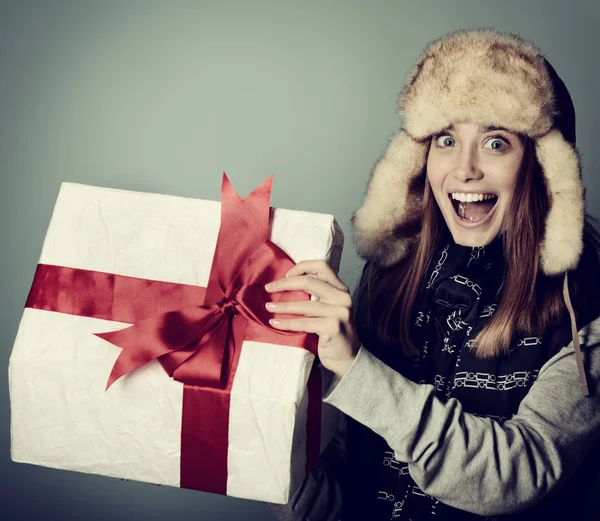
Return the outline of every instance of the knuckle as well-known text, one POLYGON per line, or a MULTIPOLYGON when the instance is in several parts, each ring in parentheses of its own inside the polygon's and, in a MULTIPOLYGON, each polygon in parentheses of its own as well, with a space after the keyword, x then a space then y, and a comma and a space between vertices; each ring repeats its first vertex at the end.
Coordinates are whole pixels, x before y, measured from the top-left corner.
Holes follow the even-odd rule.
POLYGON ((277 302, 276 313, 281 313, 285 312, 289 310, 289 306, 288 303, 280 301, 281 302, 277 302))
POLYGON ((342 306, 343 306, 349 309, 352 305, 352 298, 350 294, 348 293, 344 293, 341 299, 342 301, 342 306))
POLYGON ((346 307, 342 307, 340 310, 340 317, 342 321, 347 322, 350 320, 350 309, 346 307))

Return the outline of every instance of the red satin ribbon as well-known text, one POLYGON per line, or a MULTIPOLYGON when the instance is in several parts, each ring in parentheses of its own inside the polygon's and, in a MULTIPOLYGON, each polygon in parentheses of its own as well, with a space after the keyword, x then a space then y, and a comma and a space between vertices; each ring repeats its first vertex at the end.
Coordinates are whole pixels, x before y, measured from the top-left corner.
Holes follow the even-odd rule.
MULTIPOLYGON (((231 388, 244 339, 301 347, 317 354, 316 336, 276 330, 268 325, 269 314, 263 304, 269 300, 300 300, 309 298, 306 293, 298 291, 269 294, 263 289, 266 283, 282 277, 294 264, 287 254, 268 239, 272 175, 242 201, 224 173, 222 187, 221 224, 207 288, 149 280, 57 266, 39 265, 27 302, 28 307, 124 322, 134 324, 126 329, 96 335, 123 348, 108 378, 107 389, 119 378, 156 358, 169 375, 184 384, 181 450, 181 487, 226 494, 228 429, 231 388)), ((319 455, 321 388, 320 371, 314 366, 308 381, 309 405, 306 471, 310 471, 319 455)))

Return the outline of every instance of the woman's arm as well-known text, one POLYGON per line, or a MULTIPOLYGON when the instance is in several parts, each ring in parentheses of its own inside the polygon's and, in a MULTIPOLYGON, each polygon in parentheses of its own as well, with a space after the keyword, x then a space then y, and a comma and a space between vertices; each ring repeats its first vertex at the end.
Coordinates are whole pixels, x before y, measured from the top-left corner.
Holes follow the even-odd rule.
POLYGON ((516 415, 502 425, 492 420, 465 413, 457 400, 451 399, 444 403, 436 397, 433 386, 416 384, 390 368, 362 347, 347 373, 333 381, 324 397, 324 401, 333 405, 382 436, 393 450, 397 459, 408 463, 411 476, 423 491, 454 507, 481 515, 489 515, 520 511, 537 502, 572 475, 587 452, 600 435, 600 318, 579 332, 589 379, 591 398, 581 394, 572 344, 564 348, 542 367, 535 383, 521 403, 516 415))
POLYGON ((346 460, 346 421, 342 418, 339 431, 330 442, 322 454, 311 472, 285 505, 269 503, 266 504, 279 521, 337 521, 341 520, 342 504, 342 494, 340 478, 345 474, 344 468, 346 460))

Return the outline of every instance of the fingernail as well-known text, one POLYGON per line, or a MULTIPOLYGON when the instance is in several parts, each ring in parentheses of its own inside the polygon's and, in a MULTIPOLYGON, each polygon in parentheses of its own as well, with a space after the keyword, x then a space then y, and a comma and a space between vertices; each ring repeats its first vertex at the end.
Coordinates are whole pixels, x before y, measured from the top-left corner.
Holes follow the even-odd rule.
POLYGON ((274 285, 272 284, 274 283, 269 283, 265 285, 265 289, 268 291, 271 291, 272 290, 274 285))
POLYGON ((267 302, 265 305, 267 309, 275 309, 276 305, 275 303, 271 302, 267 302))
POLYGON ((270 319, 269 322, 270 324, 275 325, 279 325, 279 320, 274 319, 270 319))

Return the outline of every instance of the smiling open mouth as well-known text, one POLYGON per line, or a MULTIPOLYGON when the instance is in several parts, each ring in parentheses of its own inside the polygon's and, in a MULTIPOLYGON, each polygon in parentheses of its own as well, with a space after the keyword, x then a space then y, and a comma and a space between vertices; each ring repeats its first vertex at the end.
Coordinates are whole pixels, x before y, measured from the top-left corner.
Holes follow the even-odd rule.
POLYGON ((461 220, 474 223, 482 220, 490 213, 498 201, 498 197, 494 194, 488 193, 452 193, 448 194, 455 211, 461 220))

